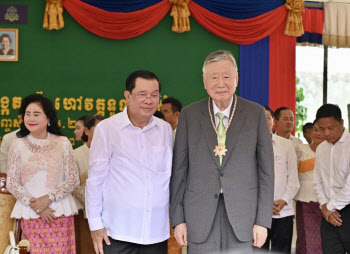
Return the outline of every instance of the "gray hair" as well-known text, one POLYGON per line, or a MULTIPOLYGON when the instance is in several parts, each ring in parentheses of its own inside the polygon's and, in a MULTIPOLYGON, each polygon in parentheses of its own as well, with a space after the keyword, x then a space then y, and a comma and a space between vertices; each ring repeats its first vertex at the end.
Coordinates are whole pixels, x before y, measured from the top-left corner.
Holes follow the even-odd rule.
POLYGON ((205 73, 205 69, 206 65, 212 62, 216 62, 224 60, 228 60, 231 61, 234 66, 235 70, 238 71, 237 65, 235 59, 232 54, 232 53, 226 50, 218 50, 209 54, 205 60, 203 66, 202 70, 203 74, 205 73))

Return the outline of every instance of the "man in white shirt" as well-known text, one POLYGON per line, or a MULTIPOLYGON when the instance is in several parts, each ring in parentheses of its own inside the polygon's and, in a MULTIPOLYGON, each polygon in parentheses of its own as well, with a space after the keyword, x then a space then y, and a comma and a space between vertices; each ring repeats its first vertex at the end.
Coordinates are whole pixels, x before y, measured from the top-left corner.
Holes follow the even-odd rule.
POLYGON ((169 236, 169 184, 171 172, 172 159, 173 139, 171 126, 166 122, 153 116, 158 106, 161 86, 156 75, 148 71, 137 71, 129 75, 126 81, 126 89, 124 95, 129 105, 121 112, 101 122, 96 126, 90 150, 89 165, 89 176, 86 183, 86 212, 96 253, 108 254, 113 253, 154 253, 167 254, 167 240, 169 236))
POLYGON ((287 139, 291 140, 292 144, 293 144, 294 148, 296 148, 298 144, 303 144, 302 140, 292 135, 291 133, 294 127, 295 121, 293 111, 286 107, 279 107, 274 113, 274 124, 275 122, 277 128, 276 133, 277 135, 287 139))
POLYGON ((271 243, 271 251, 278 253, 291 253, 291 248, 293 232, 293 220, 294 216, 293 199, 300 187, 298 176, 297 160, 294 148, 292 144, 289 140, 272 133, 273 121, 273 112, 271 108, 265 106, 266 115, 272 141, 274 153, 274 160, 275 180, 273 212, 271 229, 268 229, 268 237, 262 249, 270 250, 270 241, 271 243))
POLYGON ((332 104, 325 104, 318 109, 316 116, 317 121, 321 135, 325 138, 325 141, 319 145, 316 151, 316 159, 314 173, 315 192, 320 206, 323 217, 321 223, 321 237, 323 254, 338 253, 350 253, 350 136, 348 132, 343 126, 343 121, 340 108, 332 104))
POLYGON ((175 139, 175 137, 176 131, 178 123, 178 118, 179 118, 182 107, 182 103, 177 99, 173 97, 168 97, 162 101, 161 112, 163 113, 165 120, 166 121, 170 124, 173 130, 173 133, 175 139))

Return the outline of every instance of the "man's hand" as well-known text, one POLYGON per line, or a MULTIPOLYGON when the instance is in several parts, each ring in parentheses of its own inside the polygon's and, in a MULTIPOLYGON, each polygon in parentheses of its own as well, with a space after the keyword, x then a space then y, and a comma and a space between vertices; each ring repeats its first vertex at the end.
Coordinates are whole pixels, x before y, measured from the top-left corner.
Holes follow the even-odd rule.
POLYGON ((53 213, 55 212, 54 210, 48 207, 39 214, 42 219, 45 223, 49 223, 54 222, 56 217, 55 216, 53 213))
POLYGON ((187 236, 187 228, 186 223, 181 223, 176 226, 174 230, 174 235, 176 240, 180 246, 186 246, 188 245, 187 236))
POLYGON ((321 212, 326 221, 329 222, 329 216, 330 216, 332 212, 328 210, 327 205, 326 203, 321 206, 322 207, 321 212))
POLYGON ((267 228, 258 225, 254 225, 253 230, 253 246, 256 247, 261 248, 265 242, 267 237, 267 228))
POLYGON ((96 254, 103 254, 103 240, 105 241, 107 245, 109 245, 111 244, 106 231, 104 227, 103 229, 95 230, 96 231, 91 231, 91 236, 92 238, 95 251, 96 254))
POLYGON ((39 198, 31 198, 30 201, 30 207, 38 214, 39 214, 47 208, 52 202, 49 198, 49 196, 47 195, 45 195, 39 198))
POLYGON ((286 204, 287 203, 283 200, 276 200, 278 201, 274 201, 273 206, 273 215, 280 215, 280 212, 286 204))

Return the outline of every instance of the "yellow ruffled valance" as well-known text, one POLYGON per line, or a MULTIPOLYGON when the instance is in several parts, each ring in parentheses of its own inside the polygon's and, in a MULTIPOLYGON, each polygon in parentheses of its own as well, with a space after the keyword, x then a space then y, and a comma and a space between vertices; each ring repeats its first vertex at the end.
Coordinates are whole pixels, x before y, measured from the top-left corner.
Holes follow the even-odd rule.
POLYGON ((188 6, 188 4, 189 0, 169 0, 169 2, 173 4, 172 9, 170 14, 173 18, 173 22, 172 29, 173 32, 182 33, 188 31, 190 31, 190 24, 189 20, 190 12, 188 6))
POLYGON ((303 0, 287 0, 285 5, 288 11, 285 28, 284 33, 285 35, 298 37, 304 34, 301 12, 303 9, 303 0))
POLYGON ((51 30, 55 29, 58 30, 64 28, 63 11, 62 0, 46 0, 46 6, 44 18, 43 27, 45 29, 51 30))

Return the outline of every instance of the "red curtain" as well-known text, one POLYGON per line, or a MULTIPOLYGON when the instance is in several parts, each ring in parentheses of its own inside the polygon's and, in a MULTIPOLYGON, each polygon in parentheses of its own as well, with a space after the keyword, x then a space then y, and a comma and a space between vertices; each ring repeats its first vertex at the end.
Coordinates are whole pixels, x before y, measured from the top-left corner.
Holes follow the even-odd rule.
POLYGON ((302 15, 304 31, 311 33, 314 33, 323 34, 324 13, 324 10, 318 9, 316 9, 304 8, 302 15))
POLYGON ((80 24, 89 31, 99 36, 111 39, 121 40, 136 37, 148 31, 160 22, 169 11, 172 6, 168 0, 165 0, 154 5, 141 10, 127 13, 113 12, 109 12, 89 5, 79 0, 64 0, 63 5, 66 11, 80 24))
POLYGON ((287 10, 284 5, 274 10, 250 19, 238 20, 226 18, 218 15, 209 11, 192 1, 190 1, 188 6, 194 19, 207 30, 225 40, 238 44, 245 45, 254 43, 264 38, 272 33, 276 28, 282 24, 284 25, 287 14, 287 10))
POLYGON ((281 24, 270 36, 270 77, 269 100, 269 104, 272 109, 275 110, 280 107, 285 106, 291 109, 295 114, 296 106, 296 87, 295 64, 295 57, 296 37, 288 36, 284 36, 284 24, 281 24))

